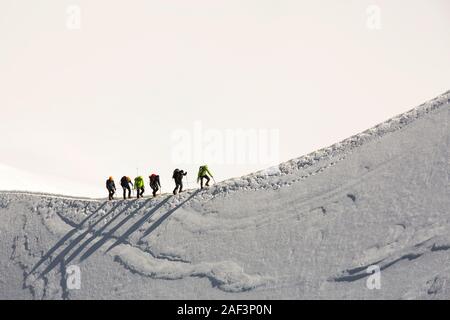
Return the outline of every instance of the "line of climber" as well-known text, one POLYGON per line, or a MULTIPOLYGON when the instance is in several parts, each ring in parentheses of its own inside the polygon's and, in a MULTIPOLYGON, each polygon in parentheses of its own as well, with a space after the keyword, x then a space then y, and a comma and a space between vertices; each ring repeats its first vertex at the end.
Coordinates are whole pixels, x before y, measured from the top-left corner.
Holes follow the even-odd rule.
MULTIPOLYGON (((131 198, 132 188, 136 191, 137 199, 143 197, 145 190, 145 184, 142 176, 137 176, 134 180, 134 184, 129 176, 123 176, 120 181, 120 185, 123 190, 123 199, 131 198)), ((214 181, 214 178, 206 164, 199 167, 197 178, 197 183, 200 183, 200 188, 208 187, 211 177, 214 181), (204 180, 206 180, 205 186, 204 184, 204 180)), ((175 188, 173 191, 174 196, 175 194, 183 192, 183 178, 187 175, 186 171, 178 169, 174 170, 172 177, 175 183, 175 188)), ((157 196, 158 191, 162 192, 161 184, 159 175, 154 173, 149 176, 149 184, 152 190, 153 197, 157 196)), ((114 200, 114 196, 116 192, 116 186, 113 177, 109 177, 106 182, 106 186, 109 196, 108 195, 109 200, 114 200)))

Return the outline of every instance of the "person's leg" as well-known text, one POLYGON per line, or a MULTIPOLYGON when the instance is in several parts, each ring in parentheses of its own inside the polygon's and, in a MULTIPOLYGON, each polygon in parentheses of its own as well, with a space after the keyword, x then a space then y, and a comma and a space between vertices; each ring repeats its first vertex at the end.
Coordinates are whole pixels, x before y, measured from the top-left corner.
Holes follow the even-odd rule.
POLYGON ((129 186, 127 187, 128 191, 128 197, 130 200, 131 196, 131 187, 129 186))
POLYGON ((179 192, 181 192, 181 190, 180 185, 181 187, 181 182, 179 181, 175 181, 176 185, 176 186, 173 193, 176 194, 179 192))
POLYGON ((200 179, 200 184, 202 190, 203 188, 203 182, 204 176, 201 176, 200 179))
POLYGON ((141 197, 143 197, 145 190, 145 188, 142 188, 141 191, 141 197))
POLYGON ((126 197, 126 188, 123 187, 123 198, 125 201, 126 197))
POLYGON ((209 186, 210 179, 206 174, 205 176, 206 181, 207 180, 205 185, 208 186, 209 186))
POLYGON ((179 183, 180 187, 179 190, 180 194, 183 190, 183 184, 181 180, 179 183))

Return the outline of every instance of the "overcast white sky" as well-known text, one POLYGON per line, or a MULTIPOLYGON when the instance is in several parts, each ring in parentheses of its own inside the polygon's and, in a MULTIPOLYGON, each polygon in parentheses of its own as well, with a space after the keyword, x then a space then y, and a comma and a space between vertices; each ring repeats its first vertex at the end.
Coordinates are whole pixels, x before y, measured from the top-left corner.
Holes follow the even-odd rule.
MULTIPOLYGON (((194 135, 195 122, 199 120, 203 129, 225 134, 227 129, 279 130, 278 161, 285 161, 326 146, 359 132, 440 94, 450 89, 450 1, 446 0, 352 0, 335 1, 265 0, 164 0, 73 0, 69 1, 53 0, 27 1, 23 0, 0 0, 0 164, 46 178, 53 177, 67 181, 60 192, 93 196, 104 195, 104 180, 112 174, 117 180, 123 175, 136 176, 136 167, 143 176, 155 171, 162 175, 164 191, 172 190, 171 173, 175 166, 185 168, 190 174, 190 188, 193 184, 194 172, 205 159, 194 159, 185 164, 174 163, 173 150, 181 143, 173 140, 173 133, 183 130, 194 135), (380 7, 381 29, 375 30, 367 27, 369 5, 380 7), (66 12, 70 4, 81 8, 80 30, 73 30, 73 12, 66 12)), ((209 161, 217 181, 265 168, 270 163, 224 164, 209 161)), ((0 177, 0 189, 15 189, 13 182, 0 177)), ((236 147, 223 147, 223 152, 228 155, 238 152, 236 147)))

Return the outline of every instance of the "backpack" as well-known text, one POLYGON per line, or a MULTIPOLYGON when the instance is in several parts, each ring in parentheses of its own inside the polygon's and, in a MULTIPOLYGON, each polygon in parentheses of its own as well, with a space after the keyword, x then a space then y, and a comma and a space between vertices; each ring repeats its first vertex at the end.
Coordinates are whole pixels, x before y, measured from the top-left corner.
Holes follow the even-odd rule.
POLYGON ((153 184, 151 185, 155 184, 159 177, 158 175, 154 174, 153 173, 150 177, 150 184, 153 184))
POLYGON ((143 178, 139 176, 140 177, 136 177, 135 180, 135 187, 138 188, 142 188, 144 186, 143 179, 143 178))
POLYGON ((115 184, 113 180, 109 180, 109 178, 106 182, 107 189, 110 190, 116 189, 115 188, 115 184))
POLYGON ((206 165, 201 166, 199 167, 199 171, 198 176, 201 177, 199 176, 204 176, 206 173, 208 169, 206 165))
POLYGON ((175 169, 173 173, 173 174, 172 178, 175 179, 179 176, 180 170, 179 169, 175 169))

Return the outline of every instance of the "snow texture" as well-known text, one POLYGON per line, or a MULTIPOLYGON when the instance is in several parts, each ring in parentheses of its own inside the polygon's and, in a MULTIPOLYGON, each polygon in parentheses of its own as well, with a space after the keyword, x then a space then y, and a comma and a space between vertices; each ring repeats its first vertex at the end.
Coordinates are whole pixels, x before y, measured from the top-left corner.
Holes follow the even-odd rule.
POLYGON ((189 190, 177 196, 166 195, 138 200, 119 200, 110 202, 100 199, 87 199, 19 192, 0 192, 0 299, 313 299, 450 299, 450 245, 449 142, 450 91, 433 100, 366 131, 329 147, 259 172, 219 183, 203 191, 189 190), (81 289, 73 289, 68 284, 67 269, 75 264, 81 270, 81 289), (380 268, 381 289, 369 290, 366 283, 371 275, 367 271, 373 264, 380 268))

